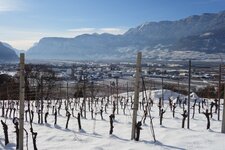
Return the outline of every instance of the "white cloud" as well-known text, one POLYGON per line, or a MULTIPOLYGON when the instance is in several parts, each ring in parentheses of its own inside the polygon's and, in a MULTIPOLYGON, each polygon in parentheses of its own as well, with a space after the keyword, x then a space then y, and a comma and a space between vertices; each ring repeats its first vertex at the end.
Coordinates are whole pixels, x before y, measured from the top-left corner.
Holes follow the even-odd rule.
POLYGON ((23 4, 22 0, 0 0, 0 12, 15 11, 17 11, 22 10, 22 6, 23 4))
POLYGON ((96 29, 94 28, 76 28, 74 29, 70 29, 67 31, 72 32, 92 32, 96 29))
POLYGON ((38 41, 38 39, 34 40, 36 39, 24 39, 20 40, 10 40, 2 41, 8 43, 9 44, 15 48, 21 50, 26 50, 30 47, 36 42, 38 41))
POLYGON ((122 28, 101 28, 100 31, 113 34, 122 34, 126 32, 128 30, 126 30, 122 28))
POLYGON ((104 33, 108 33, 116 35, 125 33, 127 30, 126 28, 77 28, 73 29, 70 29, 66 31, 73 33, 75 37, 76 36, 82 34, 88 34, 97 33, 101 34, 104 33))

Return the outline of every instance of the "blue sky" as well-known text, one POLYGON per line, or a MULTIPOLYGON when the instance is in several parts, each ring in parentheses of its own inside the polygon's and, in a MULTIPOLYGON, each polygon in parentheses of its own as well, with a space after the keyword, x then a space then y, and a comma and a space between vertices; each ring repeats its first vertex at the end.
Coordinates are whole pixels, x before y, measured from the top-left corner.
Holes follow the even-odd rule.
POLYGON ((135 27, 143 23, 152 21, 173 20, 177 20, 192 15, 197 14, 218 12, 224 10, 225 10, 225 0, 0 0, 0 40, 8 43, 18 49, 27 49, 37 42, 43 37, 74 37, 81 34, 88 33, 101 33, 105 32, 115 34, 122 34, 132 27, 135 27))

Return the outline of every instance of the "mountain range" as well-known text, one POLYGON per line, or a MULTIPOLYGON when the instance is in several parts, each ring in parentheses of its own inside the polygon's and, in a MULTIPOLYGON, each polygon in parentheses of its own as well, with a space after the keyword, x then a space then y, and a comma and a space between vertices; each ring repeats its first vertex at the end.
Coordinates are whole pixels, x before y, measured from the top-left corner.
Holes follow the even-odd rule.
POLYGON ((129 30, 121 35, 114 35, 105 33, 101 34, 85 34, 77 36, 73 38, 47 37, 43 38, 26 52, 27 57, 30 59, 50 59, 73 60, 109 60, 113 59, 117 60, 132 59, 136 57, 136 51, 143 51, 143 57, 147 59, 191 59, 195 57, 194 59, 214 59, 216 55, 225 56, 225 11, 217 13, 206 13, 199 15, 195 15, 182 19, 174 21, 147 22, 129 30))
POLYGON ((16 62, 19 60, 18 56, 17 56, 16 52, 9 47, 5 45, 5 43, 0 42, 0 63, 16 62))

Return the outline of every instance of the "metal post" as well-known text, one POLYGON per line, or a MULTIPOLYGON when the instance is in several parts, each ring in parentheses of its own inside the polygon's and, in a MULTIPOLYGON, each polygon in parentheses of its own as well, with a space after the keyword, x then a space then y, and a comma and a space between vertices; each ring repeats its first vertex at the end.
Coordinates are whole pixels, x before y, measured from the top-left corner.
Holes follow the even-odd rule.
POLYGON ((84 75, 84 81, 83 94, 83 103, 84 109, 83 107, 84 113, 84 117, 86 120, 86 75, 84 75))
POLYGON ((37 86, 34 88, 36 88, 35 91, 35 104, 37 107, 38 109, 39 105, 39 101, 38 94, 37 86))
MULTIPOLYGON (((43 86, 44 88, 43 83, 43 78, 41 75, 41 124, 43 124, 43 109, 44 105, 43 98, 43 86)), ((39 110, 38 109, 38 111, 39 111, 39 110)))
POLYGON ((118 76, 116 79, 116 84, 117 88, 116 86, 117 90, 117 114, 119 114, 119 100, 118 93, 119 95, 118 90, 118 76))
POLYGON ((20 56, 20 111, 19 126, 19 150, 23 150, 23 137, 24 121, 24 103, 25 87, 24 71, 25 66, 24 59, 25 56, 24 53, 21 53, 20 56))
POLYGON ((67 88, 66 92, 67 102, 66 107, 67 105, 67 110, 69 106, 68 103, 69 105, 69 101, 68 88, 68 79, 67 81, 67 86, 66 90, 67 88))
POLYGON ((218 87, 219 85, 218 90, 218 120, 220 120, 220 98, 221 94, 220 96, 221 92, 221 63, 219 66, 219 83, 218 87))
POLYGON ((163 81, 163 76, 162 78, 162 83, 161 81, 162 91, 162 95, 161 106, 164 106, 164 99, 163 86, 164 82, 163 81))
POLYGON ((93 108, 94 96, 94 84, 92 80, 91 85, 91 108, 93 108))
POLYGON ((178 92, 180 95, 180 77, 178 77, 178 92))
POLYGON ((128 86, 128 81, 127 83, 127 101, 129 98, 129 94, 128 91, 129 93, 128 86))
POLYGON ((132 126, 131 139, 132 141, 135 137, 135 132, 137 120, 137 114, 139 99, 139 91, 140 81, 141 65, 141 59, 142 53, 140 52, 139 51, 137 57, 137 61, 135 80, 135 89, 134 102, 133 115, 132 126))
MULTIPOLYGON (((223 108, 223 113, 222 124, 221 133, 225 133, 225 88, 224 89, 224 95, 223 108)), ((224 86, 225 87, 225 83, 224 86)))
POLYGON ((191 80, 191 60, 189 60, 189 72, 188 85, 188 112, 187 125, 188 130, 190 127, 190 94, 191 80))
POLYGON ((110 80, 110 94, 111 96, 110 99, 112 105, 112 99, 113 95, 112 90, 112 82, 110 80))
POLYGON ((61 90, 62 86, 60 82, 60 87, 59 88, 60 92, 59 90, 59 95, 60 101, 62 99, 61 92, 61 90))

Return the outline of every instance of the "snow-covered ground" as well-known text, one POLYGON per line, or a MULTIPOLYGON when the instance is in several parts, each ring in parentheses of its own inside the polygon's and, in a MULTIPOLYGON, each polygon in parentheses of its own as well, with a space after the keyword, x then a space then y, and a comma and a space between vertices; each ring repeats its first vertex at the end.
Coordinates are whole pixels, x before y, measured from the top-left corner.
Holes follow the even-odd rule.
POLYGON ((5 71, 0 71, 0 75, 3 74, 7 74, 11 76, 16 76, 14 75, 18 72, 14 71, 9 72, 5 71))
MULTIPOLYGON (((58 122, 56 126, 54 126, 54 116, 51 109, 49 111, 48 124, 44 124, 42 125, 38 124, 37 113, 35 113, 34 118, 33 128, 35 132, 38 132, 37 139, 37 148, 40 150, 69 150, 76 149, 83 150, 81 149, 100 150, 153 150, 168 149, 177 150, 188 149, 192 150, 197 149, 208 149, 223 150, 225 147, 225 134, 220 133, 221 129, 221 121, 217 121, 217 117, 216 113, 211 120, 211 129, 206 130, 206 117, 202 114, 198 114, 198 107, 196 107, 196 113, 194 119, 190 119, 190 129, 181 128, 182 118, 181 114, 184 111, 178 106, 176 110, 175 118, 172 117, 172 113, 168 107, 168 101, 165 102, 164 107, 167 111, 164 115, 162 126, 159 125, 159 118, 157 105, 159 97, 161 97, 161 90, 149 92, 146 93, 155 101, 151 112, 153 119, 154 128, 157 142, 153 140, 150 128, 150 121, 149 116, 146 120, 146 123, 142 125, 143 130, 141 130, 140 141, 135 141, 131 140, 132 111, 129 106, 126 110, 126 115, 123 114, 123 110, 119 108, 119 114, 116 113, 114 124, 114 130, 112 135, 109 135, 110 124, 109 121, 109 116, 112 112, 110 104, 106 114, 104 111, 104 119, 102 121, 99 113, 96 116, 96 120, 91 120, 91 113, 87 111, 87 119, 81 118, 82 130, 79 132, 77 119, 71 116, 69 123, 68 129, 65 129, 67 117, 65 115, 64 102, 62 107, 61 114, 58 118, 58 122)), ((4 134, 2 126, 0 124, 0 149, 15 149, 16 138, 15 129, 11 119, 0 117, 8 125, 9 141, 10 143, 6 146, 4 146, 4 134)), ((165 99, 167 100, 169 96, 175 99, 179 94, 166 90, 164 90, 165 99)), ((29 131, 28 148, 33 149, 32 139, 29 131)), ((138 110, 138 122, 143 117, 143 110, 138 110)), ((25 122, 25 128, 28 132, 30 128, 29 122, 25 122)), ((24 149, 26 149, 26 135, 24 138, 24 149)), ((98 113, 99 112, 100 106, 96 108, 98 113)), ((142 93, 140 93, 140 100, 142 100, 142 93)), ((127 92, 120 95, 126 96, 127 92)), ((78 111, 77 109, 74 114, 77 115, 78 111)), ((128 94, 132 96, 132 92, 128 94)), ((192 115, 192 109, 191 111, 191 117, 192 115)), ((201 110, 201 112, 206 110, 201 110)), ((222 109, 221 114, 222 116, 222 109)))

